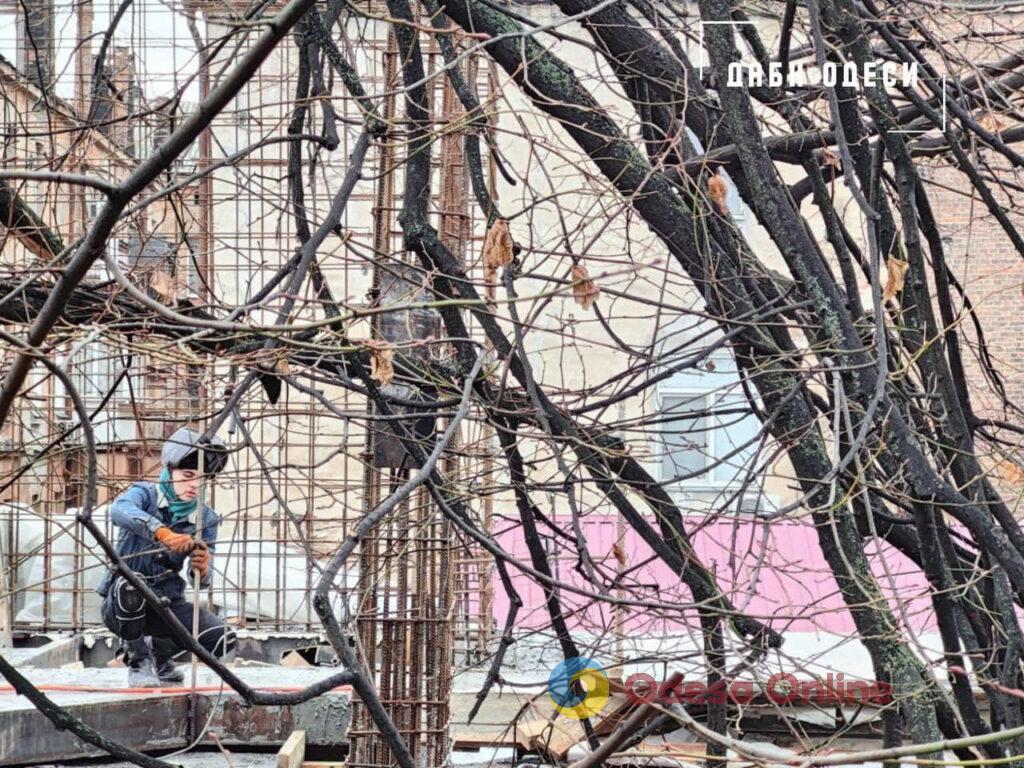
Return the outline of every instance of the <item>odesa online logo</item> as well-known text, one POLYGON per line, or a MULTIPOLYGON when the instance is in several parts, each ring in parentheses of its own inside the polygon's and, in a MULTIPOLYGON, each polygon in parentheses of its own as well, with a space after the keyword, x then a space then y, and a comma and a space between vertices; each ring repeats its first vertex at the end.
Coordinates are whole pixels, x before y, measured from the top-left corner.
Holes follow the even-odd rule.
POLYGON ((585 657, 571 657, 561 662, 553 669, 549 679, 548 691, 556 710, 564 716, 578 720, 584 720, 598 713, 607 704, 609 697, 609 684, 607 675, 602 667, 592 660, 585 657))

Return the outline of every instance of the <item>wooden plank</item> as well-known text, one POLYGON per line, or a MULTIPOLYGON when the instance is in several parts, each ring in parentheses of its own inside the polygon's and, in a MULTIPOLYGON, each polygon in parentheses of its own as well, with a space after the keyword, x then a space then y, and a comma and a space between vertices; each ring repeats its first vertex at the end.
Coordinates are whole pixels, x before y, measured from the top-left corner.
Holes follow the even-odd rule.
POLYGON ((620 722, 638 706, 638 702, 623 693, 619 693, 612 693, 606 706, 595 716, 594 727, 595 735, 608 735, 618 726, 620 722))
MULTIPOLYGON (((201 693, 198 697, 196 722, 208 722, 226 747, 280 747, 296 729, 305 731, 307 747, 338 749, 347 742, 349 695, 331 693, 304 704, 250 707, 236 694, 201 693)), ((140 751, 167 751, 187 746, 185 727, 188 717, 188 687, 183 687, 180 693, 137 696, 96 693, 49 693, 53 698, 71 714, 112 739, 140 751)), ((0 766, 60 763, 86 757, 99 757, 105 754, 102 750, 84 743, 68 731, 59 731, 23 697, 4 695, 0 697, 0 766)))
POLYGON ((705 743, 667 742, 658 742, 644 741, 621 753, 623 755, 657 755, 694 760, 704 760, 706 756, 706 747, 705 743))
POLYGON ((292 650, 284 654, 280 662, 280 666, 287 668, 311 669, 315 666, 311 664, 296 650, 292 650))
MULTIPOLYGON (((515 728, 491 724, 476 726, 461 725, 453 729, 452 736, 455 748, 474 749, 489 747, 520 747, 527 751, 538 751, 563 760, 571 747, 586 738, 581 723, 557 714, 546 696, 531 703, 525 718, 520 720, 515 728)), ((607 704, 591 721, 597 735, 606 735, 614 730, 625 716, 636 707, 636 702, 627 697, 620 681, 610 680, 611 695, 607 704)))
MULTIPOLYGON (((0 584, 0 589, 5 590, 0 598, 0 647, 8 648, 13 647, 12 628, 12 603, 10 599, 7 595, 6 588, 0 584)), ((2 567, 0 567, 0 572, 2 572, 2 567)))
POLYGON ((586 736, 581 722, 563 717, 559 717, 549 722, 544 723, 545 727, 532 741, 532 748, 559 760, 563 760, 573 745, 585 740, 586 736))
POLYGON ((454 749, 476 749, 488 747, 517 746, 517 739, 514 727, 500 727, 479 728, 471 726, 464 726, 450 731, 454 749))
POLYGON ((519 720, 515 725, 482 727, 470 726, 462 726, 452 731, 453 747, 464 749, 477 749, 489 747, 519 747, 527 751, 536 751, 535 741, 551 728, 550 721, 542 719, 519 720))
POLYGON ((528 751, 532 751, 536 749, 535 744, 538 737, 550 729, 550 723, 545 720, 530 720, 528 721, 520 721, 515 728, 516 742, 521 748, 528 751))
POLYGON ((304 730, 297 730, 292 732, 283 744, 277 754, 277 768, 301 768, 305 754, 306 735, 304 730))
MULTIPOLYGON (((561 761, 565 759, 572 746, 585 740, 586 736, 581 722, 560 716, 544 722, 545 727, 533 740, 531 747, 561 761)), ((637 704, 623 693, 613 693, 604 708, 590 720, 596 735, 606 735, 612 732, 618 724, 637 704)))

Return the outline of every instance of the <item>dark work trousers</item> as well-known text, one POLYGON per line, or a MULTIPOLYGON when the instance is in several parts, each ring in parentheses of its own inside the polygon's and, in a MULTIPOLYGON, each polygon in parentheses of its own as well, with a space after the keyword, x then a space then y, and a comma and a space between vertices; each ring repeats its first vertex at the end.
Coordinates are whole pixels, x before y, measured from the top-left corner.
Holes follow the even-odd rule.
MULTIPOLYGON (((169 627, 145 601, 139 593, 121 577, 116 577, 102 603, 102 618, 108 629, 124 641, 130 655, 141 646, 134 642, 146 636, 152 637, 153 652, 158 664, 170 659, 184 649, 169 627)), ((235 633, 220 617, 200 606, 199 613, 199 632, 197 639, 204 648, 219 658, 226 656, 234 649, 236 642, 235 633)), ((182 599, 172 599, 168 607, 190 634, 193 627, 194 605, 182 599)))

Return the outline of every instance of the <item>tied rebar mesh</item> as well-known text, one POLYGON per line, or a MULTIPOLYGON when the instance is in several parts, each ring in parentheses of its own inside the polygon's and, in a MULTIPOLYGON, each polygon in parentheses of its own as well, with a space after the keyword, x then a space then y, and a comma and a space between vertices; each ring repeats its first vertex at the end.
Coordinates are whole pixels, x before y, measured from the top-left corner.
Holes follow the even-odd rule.
MULTIPOLYGON (((364 513, 410 470, 374 466, 374 434, 381 426, 365 427, 366 399, 341 388, 327 392, 338 412, 329 413, 313 395, 285 385, 275 402, 259 387, 247 394, 220 434, 235 449, 228 468, 208 489, 209 501, 222 518, 215 561, 215 586, 203 599, 252 629, 317 631, 320 627, 309 598, 323 561, 364 513)), ((285 41, 179 162, 169 181, 182 189, 116 230, 110 245, 122 269, 153 295, 172 306, 243 305, 295 251, 298 241, 288 185, 289 143, 279 141, 295 113, 302 31, 285 41)), ((189 21, 167 23, 168 3, 144 0, 127 8, 107 55, 105 89, 91 92, 93 54, 110 15, 106 5, 84 3, 57 7, 55 54, 74 48, 70 65, 58 59, 49 99, 39 100, 39 82, 6 86, 3 107, 5 167, 47 168, 68 146, 38 141, 39 126, 73 138, 89 113, 100 125, 61 168, 121 180, 162 142, 181 117, 158 96, 191 78, 181 110, 186 110, 214 88, 221 70, 250 40, 228 3, 189 3, 174 10, 189 21)), ((382 697, 420 760, 439 766, 447 757, 452 663, 474 663, 486 655, 492 629, 491 561, 479 548, 457 541, 425 492, 415 494, 344 569, 338 583, 356 614, 365 659, 379 679, 382 697)), ((57 382, 41 371, 0 433, 0 607, 16 632, 77 631, 100 625, 99 596, 92 591, 106 565, 93 541, 78 527, 73 513, 83 503, 85 458, 69 400, 57 382)), ((64 360, 94 419, 99 446, 100 502, 94 518, 116 539, 106 506, 133 481, 156 479, 162 442, 177 426, 202 423, 225 405, 244 375, 240 361, 283 376, 286 367, 259 357, 230 363, 192 354, 140 329, 126 336, 86 324, 62 341, 64 360)), ((374 145, 366 168, 338 228, 317 255, 324 278, 343 301, 380 300, 382 261, 412 265, 402 251, 395 190, 405 156, 404 108, 384 4, 373 1, 366 17, 343 20, 346 35, 359 43, 358 76, 385 114, 389 133, 374 145)), ((425 40, 427 65, 432 73, 431 110, 437 135, 432 205, 445 243, 474 272, 485 224, 470 204, 463 147, 466 115, 440 70, 443 62, 433 42, 425 40)), ((336 77, 325 82, 338 120, 338 146, 329 154, 300 153, 306 218, 314 226, 324 217, 365 116, 336 77)), ((17 190, 70 243, 85 232, 102 204, 101 196, 74 186, 24 181, 17 190)), ((460 466, 447 459, 441 469, 487 483, 492 471, 491 433, 467 420, 458 444, 460 466)), ((391 764, 358 710, 352 730, 354 764, 391 764)), ((493 99, 494 73, 473 55, 462 66, 486 105, 493 99)), ((99 261, 86 281, 116 306, 116 287, 99 261)), ((300 133, 321 132, 320 96, 306 99, 300 133)), ((16 264, 25 267, 40 257, 29 245, 15 244, 16 264)), ((480 492, 479 513, 485 526, 491 518, 490 494, 480 492)), ((253 322, 272 322, 276 304, 252 313, 253 322)), ((426 278, 412 270, 407 279, 417 286, 426 278)), ((300 310, 317 319, 314 300, 300 310)))

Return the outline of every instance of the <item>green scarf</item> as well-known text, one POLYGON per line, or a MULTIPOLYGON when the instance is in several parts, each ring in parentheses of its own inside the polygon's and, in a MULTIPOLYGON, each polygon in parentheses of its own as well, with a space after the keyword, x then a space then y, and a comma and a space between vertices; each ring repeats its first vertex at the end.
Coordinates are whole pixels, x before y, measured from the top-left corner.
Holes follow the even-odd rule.
POLYGON ((158 486, 168 500, 172 518, 171 521, 172 525, 188 518, 197 509, 197 500, 187 501, 178 499, 174 491, 170 470, 166 467, 164 467, 160 476, 158 486))

